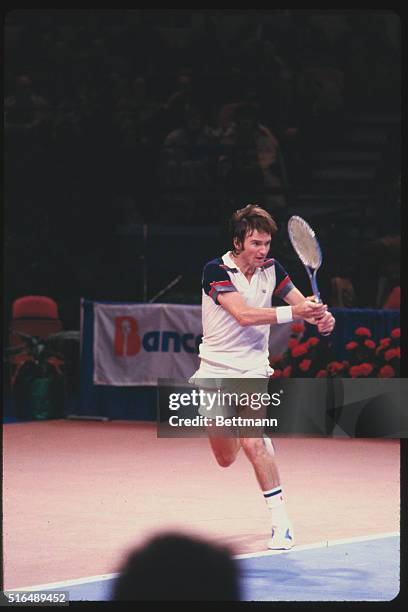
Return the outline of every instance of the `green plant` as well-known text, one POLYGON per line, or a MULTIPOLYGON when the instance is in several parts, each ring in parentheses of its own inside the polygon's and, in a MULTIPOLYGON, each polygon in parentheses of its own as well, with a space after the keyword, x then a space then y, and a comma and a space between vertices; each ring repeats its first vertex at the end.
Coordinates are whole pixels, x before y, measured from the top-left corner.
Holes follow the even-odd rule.
POLYGON ((21 339, 23 343, 17 346, 6 348, 6 360, 12 364, 11 381, 15 404, 16 417, 24 418, 31 417, 42 419, 62 416, 65 393, 65 367, 67 359, 69 345, 79 343, 80 335, 78 331, 63 331, 51 335, 46 338, 35 336, 20 332, 15 332, 21 339))

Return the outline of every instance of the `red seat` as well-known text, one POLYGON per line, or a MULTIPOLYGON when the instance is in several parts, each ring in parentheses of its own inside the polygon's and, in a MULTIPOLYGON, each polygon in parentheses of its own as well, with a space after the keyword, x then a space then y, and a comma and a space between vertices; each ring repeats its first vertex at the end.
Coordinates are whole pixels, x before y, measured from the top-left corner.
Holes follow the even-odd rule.
POLYGON ((23 344, 21 338, 15 333, 16 331, 43 338, 62 330, 62 323, 59 317, 57 304, 53 299, 43 296, 25 296, 15 300, 12 306, 12 319, 10 327, 10 346, 17 346, 23 344))
POLYGON ((56 302, 51 298, 43 296, 30 296, 32 295, 19 298, 15 300, 12 306, 12 319, 33 318, 58 319, 58 308, 56 302))

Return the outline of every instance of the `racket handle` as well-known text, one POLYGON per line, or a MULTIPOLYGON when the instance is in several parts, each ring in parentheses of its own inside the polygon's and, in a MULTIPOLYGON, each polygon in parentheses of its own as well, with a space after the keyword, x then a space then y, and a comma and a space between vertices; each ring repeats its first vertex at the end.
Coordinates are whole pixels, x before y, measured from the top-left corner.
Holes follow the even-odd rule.
MULTIPOLYGON (((322 301, 319 292, 317 296, 315 293, 316 302, 321 303, 322 303, 322 301)), ((330 336, 332 332, 328 332, 324 333, 323 332, 319 332, 320 335, 325 337, 330 336)))
MULTIPOLYGON (((322 303, 322 301, 318 287, 316 276, 317 270, 318 269, 314 270, 313 275, 310 270, 310 269, 306 267, 306 268, 308 272, 311 283, 313 294, 315 298, 317 303, 322 303)), ((321 336, 326 336, 324 337, 331 335, 331 332, 329 332, 323 333, 319 332, 321 336)))

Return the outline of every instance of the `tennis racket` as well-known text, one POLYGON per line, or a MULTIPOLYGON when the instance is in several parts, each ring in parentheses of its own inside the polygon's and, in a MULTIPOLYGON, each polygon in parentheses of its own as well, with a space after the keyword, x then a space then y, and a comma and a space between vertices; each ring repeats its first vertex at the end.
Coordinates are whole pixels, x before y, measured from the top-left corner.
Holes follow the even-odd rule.
MULTIPOLYGON (((319 243, 314 231, 306 221, 301 216, 293 215, 288 222, 288 234, 293 247, 304 266, 310 280, 313 294, 317 302, 322 303, 317 281, 317 272, 322 263, 322 254, 319 243)), ((321 335, 331 335, 329 333, 321 335)))

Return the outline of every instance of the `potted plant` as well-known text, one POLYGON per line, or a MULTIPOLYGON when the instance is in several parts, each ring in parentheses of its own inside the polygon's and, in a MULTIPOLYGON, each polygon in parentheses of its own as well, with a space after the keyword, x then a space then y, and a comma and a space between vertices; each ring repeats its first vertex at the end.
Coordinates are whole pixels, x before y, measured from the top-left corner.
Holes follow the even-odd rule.
POLYGON ((6 349, 6 360, 14 365, 11 380, 16 417, 24 419, 40 419, 60 418, 64 416, 64 408, 66 388, 65 367, 67 359, 68 347, 73 341, 76 345, 81 337, 79 331, 62 331, 43 338, 15 331, 24 344, 6 349))

